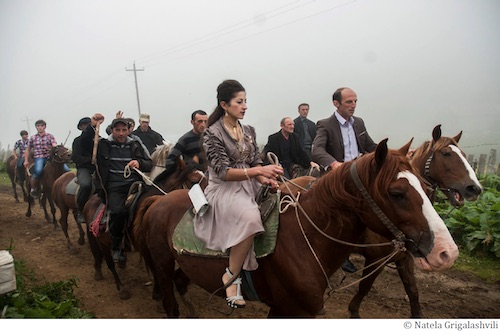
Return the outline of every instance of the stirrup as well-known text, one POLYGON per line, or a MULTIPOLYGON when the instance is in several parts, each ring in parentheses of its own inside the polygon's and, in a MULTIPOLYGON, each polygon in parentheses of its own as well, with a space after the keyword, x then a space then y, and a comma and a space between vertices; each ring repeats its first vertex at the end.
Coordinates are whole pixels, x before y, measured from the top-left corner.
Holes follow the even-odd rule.
POLYGON ((235 296, 227 297, 226 296, 226 301, 228 306, 235 309, 239 308, 243 308, 247 305, 245 304, 238 304, 235 302, 239 300, 244 301, 244 299, 241 293, 241 286, 242 282, 241 277, 239 277, 233 280, 231 279, 234 277, 229 268, 226 268, 226 273, 229 277, 229 281, 224 285, 226 288, 232 285, 236 285, 237 287, 237 291, 235 296))

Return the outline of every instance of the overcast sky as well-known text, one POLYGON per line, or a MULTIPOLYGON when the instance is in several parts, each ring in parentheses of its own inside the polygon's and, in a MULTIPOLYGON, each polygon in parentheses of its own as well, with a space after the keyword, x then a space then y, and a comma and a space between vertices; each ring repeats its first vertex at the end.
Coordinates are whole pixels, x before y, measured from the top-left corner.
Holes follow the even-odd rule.
POLYGON ((414 147, 429 139, 434 125, 442 124, 443 135, 453 136, 463 129, 461 144, 467 153, 489 153, 490 148, 500 148, 500 0, 320 0, 316 1, 270 0, 185 0, 181 1, 89 0, 0 0, 0 110, 1 120, 0 143, 3 148, 12 147, 22 129, 35 133, 34 121, 44 119, 47 123, 47 131, 69 147, 79 132, 76 127, 79 118, 100 112, 110 121, 118 110, 138 120, 138 107, 134 75, 131 70, 135 61, 137 70, 138 87, 141 112, 151 114, 151 127, 173 143, 190 128, 190 113, 200 108, 210 113, 216 105, 216 87, 224 79, 238 79, 247 90, 248 111, 243 122, 256 127, 258 143, 265 144, 268 135, 279 130, 279 120, 285 116, 298 117, 297 107, 302 101, 310 104, 310 118, 314 121, 330 116, 334 109, 330 97, 336 88, 347 85, 358 93, 357 115, 364 119, 369 133, 376 142, 388 137, 390 147, 398 148, 415 136, 414 147))

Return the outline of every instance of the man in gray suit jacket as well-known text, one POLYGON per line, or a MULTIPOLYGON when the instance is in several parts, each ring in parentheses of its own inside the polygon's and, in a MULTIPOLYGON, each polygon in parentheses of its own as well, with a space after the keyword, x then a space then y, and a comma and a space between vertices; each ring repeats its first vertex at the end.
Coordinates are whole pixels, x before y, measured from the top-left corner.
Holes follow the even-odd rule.
MULTIPOLYGON (((313 160, 326 170, 334 169, 343 163, 354 159, 362 154, 375 151, 376 145, 369 135, 362 119, 354 116, 357 100, 357 94, 350 88, 343 87, 338 89, 334 92, 332 100, 334 105, 337 109, 331 117, 318 121, 316 136, 313 142, 312 149, 312 156, 313 160)), ((348 272, 357 272, 356 267, 347 259, 341 267, 348 272)))
POLYGON ((357 104, 357 95, 351 88, 338 88, 333 95, 333 104, 337 109, 331 117, 317 121, 317 127, 316 136, 313 142, 312 153, 312 159, 326 170, 337 167, 338 165, 356 158, 361 154, 374 151, 376 147, 376 145, 369 135, 365 127, 364 121, 360 118, 353 115, 357 104))

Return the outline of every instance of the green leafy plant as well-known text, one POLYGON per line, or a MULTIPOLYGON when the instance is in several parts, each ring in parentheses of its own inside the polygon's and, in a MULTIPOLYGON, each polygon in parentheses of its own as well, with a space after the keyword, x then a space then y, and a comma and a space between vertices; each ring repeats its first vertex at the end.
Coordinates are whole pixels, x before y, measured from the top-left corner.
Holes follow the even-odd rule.
POLYGON ((454 210, 449 203, 443 200, 436 202, 435 207, 442 217, 454 238, 465 250, 472 254, 477 253, 484 253, 500 259, 500 176, 490 174, 483 177, 480 181, 484 189, 478 200, 474 202, 466 202, 463 207, 454 210))
POLYGON ((41 285, 34 285, 37 279, 34 273, 26 268, 24 261, 16 259, 15 264, 17 290, 0 296, 0 311, 4 312, 3 318, 10 318, 92 318, 92 315, 78 308, 78 301, 73 291, 77 284, 77 278, 73 277, 63 281, 54 282, 41 285))

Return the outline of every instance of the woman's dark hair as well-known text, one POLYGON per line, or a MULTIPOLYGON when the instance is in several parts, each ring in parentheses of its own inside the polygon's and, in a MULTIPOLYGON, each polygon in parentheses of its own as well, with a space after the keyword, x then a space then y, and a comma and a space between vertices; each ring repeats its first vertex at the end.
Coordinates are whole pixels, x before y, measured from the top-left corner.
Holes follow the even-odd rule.
POLYGON ((224 80, 217 88, 217 106, 214 110, 210 115, 208 119, 207 127, 209 127, 224 115, 225 113, 224 109, 220 105, 222 101, 223 101, 229 104, 230 100, 235 97, 237 93, 245 91, 244 87, 236 80, 224 80))
POLYGON ((20 133, 21 136, 26 135, 28 135, 28 132, 26 130, 22 130, 20 133))

